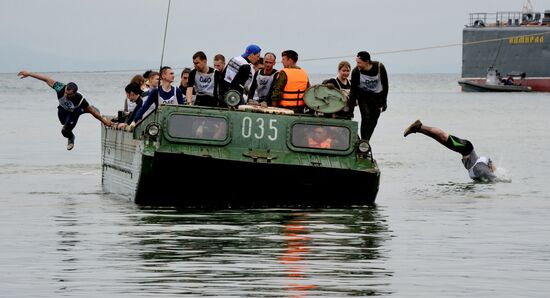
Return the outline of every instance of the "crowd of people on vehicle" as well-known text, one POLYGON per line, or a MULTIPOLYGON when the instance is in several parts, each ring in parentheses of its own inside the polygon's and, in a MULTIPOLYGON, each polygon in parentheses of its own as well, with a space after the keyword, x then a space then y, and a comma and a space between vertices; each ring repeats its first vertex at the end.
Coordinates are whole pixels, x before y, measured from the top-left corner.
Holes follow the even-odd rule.
MULTIPOLYGON (((276 69, 277 55, 272 52, 266 52, 262 58, 260 45, 250 44, 241 55, 233 57, 227 61, 223 54, 214 55, 213 65, 209 66, 206 54, 200 50, 192 56, 193 69, 185 68, 181 71, 179 87, 174 86, 174 70, 167 66, 161 67, 160 72, 148 71, 141 75, 136 75, 126 87, 126 97, 124 107, 124 112, 118 120, 118 127, 130 129, 155 109, 160 104, 181 104, 214 107, 227 107, 224 97, 229 91, 237 92, 240 96, 240 104, 256 105, 289 109, 295 113, 314 114, 313 110, 307 107, 304 101, 304 93, 311 85, 308 73, 298 65, 298 53, 293 50, 286 50, 281 53, 282 69, 276 69), (131 91, 139 91, 137 87, 142 91, 141 95, 131 91)), ((359 106, 361 117, 361 138, 369 140, 376 125, 381 112, 387 109, 387 96, 389 88, 387 73, 383 63, 372 61, 368 52, 362 51, 357 54, 356 63, 354 70, 348 61, 341 61, 338 65, 338 76, 324 81, 323 84, 340 90, 345 97, 346 103, 343 110, 327 116, 352 119, 355 106, 359 106)))

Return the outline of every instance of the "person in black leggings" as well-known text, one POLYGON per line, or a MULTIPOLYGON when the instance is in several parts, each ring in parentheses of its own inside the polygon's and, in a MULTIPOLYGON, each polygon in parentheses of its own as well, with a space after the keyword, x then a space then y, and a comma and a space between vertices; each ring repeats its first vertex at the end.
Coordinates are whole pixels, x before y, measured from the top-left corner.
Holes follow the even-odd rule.
POLYGON ((473 145, 470 141, 449 134, 437 127, 431 127, 423 124, 420 120, 417 120, 404 130, 404 137, 406 137, 412 133, 420 133, 430 137, 449 149, 462 155, 462 163, 468 171, 470 177, 475 181, 491 182, 497 180, 497 176, 495 174, 496 167, 490 158, 483 156, 478 156, 475 151, 473 145))

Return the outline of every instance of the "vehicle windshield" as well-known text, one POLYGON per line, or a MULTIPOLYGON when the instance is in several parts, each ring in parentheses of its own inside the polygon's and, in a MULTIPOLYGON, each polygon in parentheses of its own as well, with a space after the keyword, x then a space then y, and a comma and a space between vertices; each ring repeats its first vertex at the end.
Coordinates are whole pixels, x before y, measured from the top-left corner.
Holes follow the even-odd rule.
POLYGON ((209 140, 226 140, 228 133, 228 126, 225 118, 217 117, 187 115, 175 114, 170 117, 168 124, 168 133, 171 137, 178 138, 209 140))
POLYGON ((315 149, 338 150, 347 150, 350 146, 350 130, 346 127, 322 125, 301 124, 297 124, 292 127, 292 145, 296 147, 315 149))

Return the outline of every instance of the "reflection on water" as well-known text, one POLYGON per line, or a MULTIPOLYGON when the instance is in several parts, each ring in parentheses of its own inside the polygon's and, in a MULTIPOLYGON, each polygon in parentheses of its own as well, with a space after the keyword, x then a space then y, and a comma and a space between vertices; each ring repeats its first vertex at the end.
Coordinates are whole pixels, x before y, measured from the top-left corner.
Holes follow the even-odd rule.
POLYGON ((56 249, 60 257, 60 272, 58 272, 53 275, 54 281, 59 283, 57 290, 57 293, 63 293, 67 291, 65 284, 67 281, 68 276, 71 276, 73 272, 77 271, 78 265, 78 253, 74 251, 80 242, 78 228, 79 224, 78 219, 78 208, 80 208, 79 204, 74 199, 66 199, 64 203, 61 207, 61 215, 54 215, 54 222, 58 225, 57 236, 59 237, 56 249))
POLYGON ((307 290, 317 288, 308 279, 308 277, 305 273, 306 260, 304 259, 308 257, 310 251, 309 247, 311 244, 311 237, 308 235, 309 231, 305 225, 308 215, 307 213, 294 213, 295 218, 284 225, 284 239, 286 244, 286 248, 283 253, 279 258, 281 264, 285 265, 287 278, 289 279, 287 286, 290 296, 295 297, 305 297, 307 290))
POLYGON ((114 254, 106 256, 120 263, 121 258, 127 260, 122 263, 132 264, 133 271, 118 277, 118 282, 126 285, 124 292, 173 293, 193 295, 236 296, 282 296, 303 297, 307 296, 372 295, 390 292, 389 277, 393 274, 385 268, 387 249, 384 245, 391 237, 385 220, 374 206, 360 209, 288 210, 276 209, 268 210, 210 211, 143 208, 131 216, 132 226, 127 226, 120 234, 119 250, 114 254))

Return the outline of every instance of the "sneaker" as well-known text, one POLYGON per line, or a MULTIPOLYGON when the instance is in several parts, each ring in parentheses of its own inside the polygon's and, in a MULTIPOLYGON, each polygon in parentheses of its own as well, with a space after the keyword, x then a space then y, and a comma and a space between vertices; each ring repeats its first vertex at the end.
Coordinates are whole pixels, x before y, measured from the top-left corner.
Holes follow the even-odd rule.
POLYGON ((67 150, 72 150, 74 147, 75 136, 73 135, 72 137, 68 139, 67 150))
POLYGON ((412 133, 415 133, 419 131, 422 125, 422 123, 420 120, 416 120, 415 122, 410 125, 410 126, 405 129, 404 133, 404 137, 412 133))

